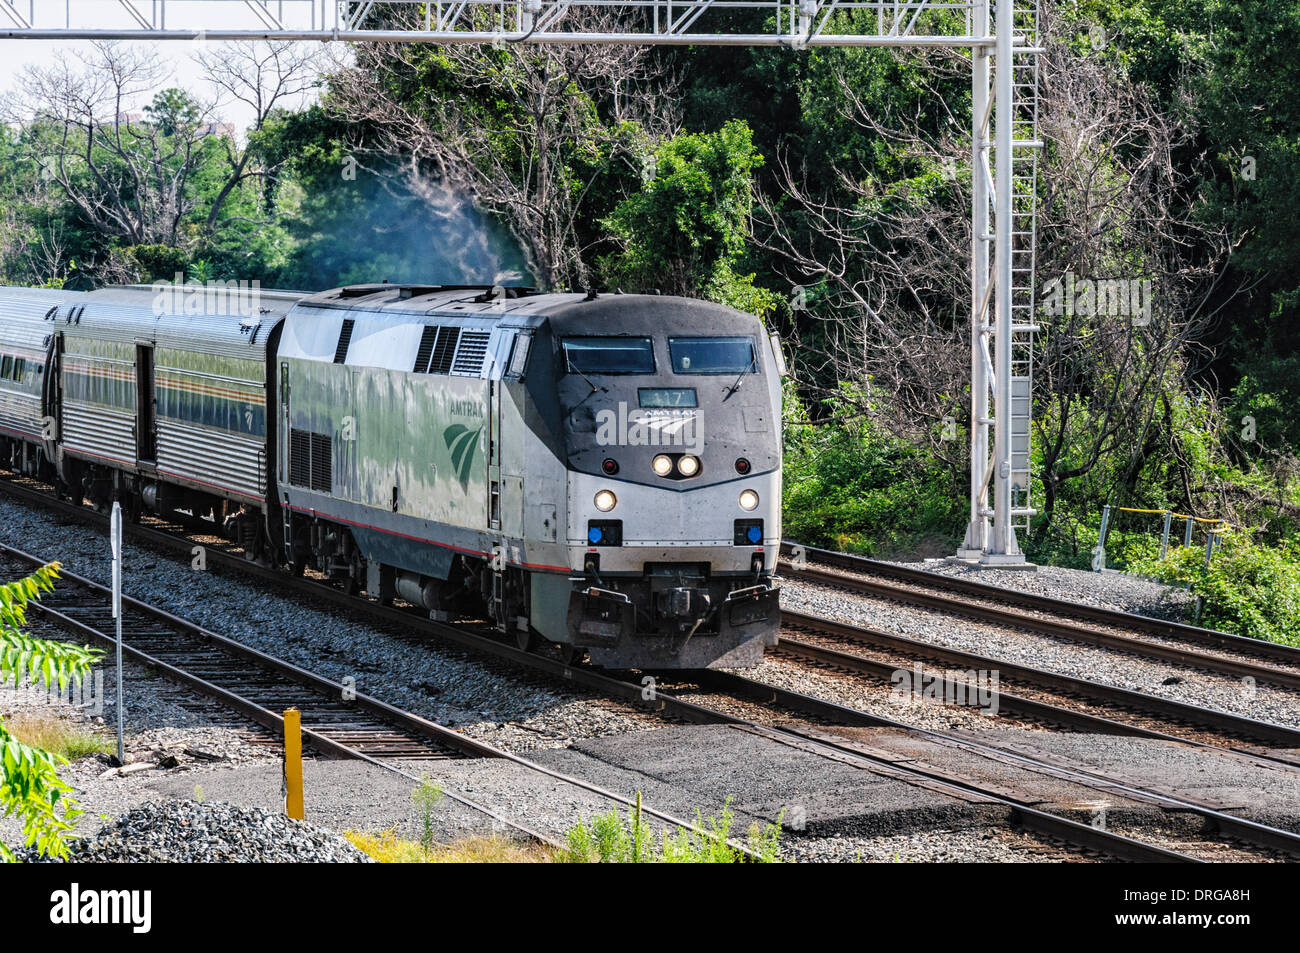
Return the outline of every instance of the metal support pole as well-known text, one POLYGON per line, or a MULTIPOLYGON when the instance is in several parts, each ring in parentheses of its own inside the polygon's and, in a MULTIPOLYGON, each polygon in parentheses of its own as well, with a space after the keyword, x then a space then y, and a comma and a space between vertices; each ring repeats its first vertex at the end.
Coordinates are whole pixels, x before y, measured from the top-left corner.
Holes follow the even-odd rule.
POLYGON ((1111 508, 1109 505, 1104 505, 1099 530, 1098 543, 1094 552, 1093 567, 1094 571, 1101 572, 1105 567, 1105 544, 1108 532, 1111 508))
POLYGON ((1191 546, 1193 526, 1193 518, 1189 515, 1185 520, 1185 524, 1183 546, 1187 547, 1191 546))
POLYGON ((110 532, 112 559, 112 614, 115 620, 116 650, 116 687, 117 757, 119 766, 125 764, 124 753, 124 715, 123 692, 121 592, 122 586, 122 516, 120 502, 114 501, 111 515, 110 532))
POLYGON ((305 820, 302 753, 301 717, 299 709, 291 708, 283 712, 284 738, 284 776, 286 813, 288 817, 299 820, 305 820))
POLYGON ((1163 561, 1167 554, 1172 518, 1173 515, 1171 511, 1165 511, 1164 518, 1163 528, 1160 551, 1160 557, 1163 561))
MULTIPOLYGON (((983 325, 989 320, 983 306, 989 283, 989 197, 984 167, 988 160, 988 128, 983 122, 989 103, 989 51, 987 46, 972 47, 972 123, 971 322, 970 465, 970 516, 963 544, 956 554, 960 559, 978 559, 984 554, 988 535, 986 473, 989 457, 989 382, 983 354, 983 325)), ((987 0, 975 0, 971 13, 971 34, 977 37, 988 37, 990 21, 987 0)))
POLYGON ((1012 268, 1013 224, 1012 193, 1014 112, 1012 47, 1014 21, 1012 0, 999 0, 996 16, 995 71, 995 161, 994 252, 995 350, 993 470, 994 508, 992 527, 981 565, 1025 565, 1012 524, 1012 354, 1012 268))

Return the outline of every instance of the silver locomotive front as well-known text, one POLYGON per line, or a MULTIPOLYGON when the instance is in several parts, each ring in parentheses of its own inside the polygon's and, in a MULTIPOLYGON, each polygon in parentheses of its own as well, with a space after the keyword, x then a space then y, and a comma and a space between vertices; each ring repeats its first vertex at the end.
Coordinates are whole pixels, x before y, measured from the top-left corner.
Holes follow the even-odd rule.
MULTIPOLYGON (((581 576, 570 576, 563 604, 566 642, 586 647, 594 664, 648 668, 744 667, 758 664, 765 645, 775 644, 779 624, 778 591, 772 580, 780 543, 781 458, 780 382, 783 366, 779 345, 753 317, 710 303, 670 298, 614 297, 618 311, 598 316, 589 309, 551 317, 558 395, 564 422, 567 481, 566 532, 571 566, 581 567, 581 576)), ((559 591, 548 601, 559 610, 559 591)))

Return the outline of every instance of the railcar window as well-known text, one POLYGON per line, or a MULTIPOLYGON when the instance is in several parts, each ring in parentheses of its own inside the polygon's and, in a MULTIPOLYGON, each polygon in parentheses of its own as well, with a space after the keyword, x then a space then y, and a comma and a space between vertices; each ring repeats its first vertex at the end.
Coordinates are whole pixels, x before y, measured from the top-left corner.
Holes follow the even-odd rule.
POLYGON ((567 372, 583 374, 654 374, 655 368, 652 344, 650 337, 583 337, 564 339, 563 347, 567 372))
POLYGON ((13 357, 5 355, 0 361, 0 378, 7 379, 12 379, 13 357))
POLYGON ((15 381, 22 382, 25 376, 26 362, 24 358, 16 358, 14 363, 13 378, 15 381))
POLYGON ((643 408, 697 408, 697 394, 695 388, 638 388, 639 407, 643 408))
POLYGON ((756 373, 758 369, 752 340, 747 337, 675 337, 669 339, 669 349, 674 372, 680 374, 706 374, 710 375, 756 373))

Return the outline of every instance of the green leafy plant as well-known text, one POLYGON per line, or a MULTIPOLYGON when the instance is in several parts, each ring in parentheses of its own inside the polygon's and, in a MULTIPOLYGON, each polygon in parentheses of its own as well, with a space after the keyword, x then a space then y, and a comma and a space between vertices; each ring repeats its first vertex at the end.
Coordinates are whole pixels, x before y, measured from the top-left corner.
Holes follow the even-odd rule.
MULTIPOLYGON (((66 759, 18 740, 0 719, 0 816, 21 816, 26 847, 35 847, 40 854, 64 858, 68 852, 66 838, 81 810, 67 794, 72 790, 57 774, 58 765, 66 764, 66 759)), ((24 633, 27 606, 53 587, 60 565, 51 562, 24 579, 0 585, 0 682, 57 685, 61 692, 87 674, 101 653, 92 648, 33 638, 24 633)), ((0 843, 0 858, 11 862, 14 858, 9 848, 0 843)))
POLYGON ((1184 586, 1203 599, 1200 623, 1249 637, 1300 646, 1300 544, 1288 541, 1275 546, 1260 545, 1242 530, 1224 532, 1216 551, 1207 566, 1204 547, 1174 547, 1162 561, 1152 547, 1135 547, 1127 556, 1127 569, 1168 583, 1184 586))
POLYGON ((656 842, 643 818, 641 795, 639 791, 635 803, 624 817, 616 809, 579 822, 566 834, 566 850, 557 859, 562 862, 575 863, 734 863, 750 860, 766 863, 778 862, 779 855, 780 819, 761 828, 756 824, 751 825, 742 848, 733 842, 731 837, 734 815, 728 798, 719 817, 704 819, 697 810, 695 829, 682 829, 673 835, 665 831, 662 841, 656 842))
POLYGON ((426 852, 433 850, 435 843, 432 815, 434 809, 444 796, 443 791, 431 779, 424 777, 412 793, 412 800, 422 812, 422 822, 421 845, 426 852))

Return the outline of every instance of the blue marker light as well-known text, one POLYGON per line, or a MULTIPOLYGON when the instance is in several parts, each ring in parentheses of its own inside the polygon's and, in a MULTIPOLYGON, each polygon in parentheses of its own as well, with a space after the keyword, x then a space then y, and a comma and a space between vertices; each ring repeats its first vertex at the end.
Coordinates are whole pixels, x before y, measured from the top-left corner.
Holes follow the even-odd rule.
POLYGON ((599 543, 603 537, 603 533, 601 529, 597 527, 589 527, 588 538, 590 543, 594 545, 599 543))
POLYGON ((746 535, 748 539, 751 543, 756 544, 760 542, 762 537, 762 531, 760 527, 756 525, 748 527, 746 535))

